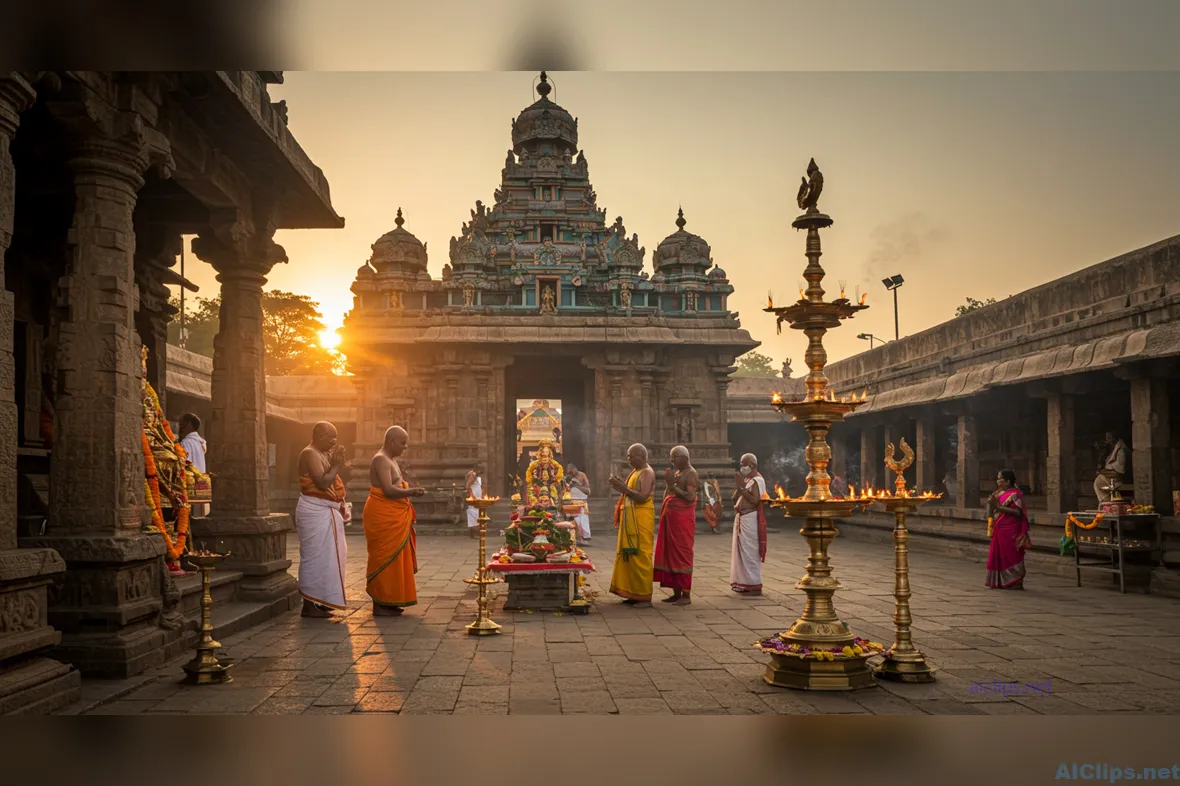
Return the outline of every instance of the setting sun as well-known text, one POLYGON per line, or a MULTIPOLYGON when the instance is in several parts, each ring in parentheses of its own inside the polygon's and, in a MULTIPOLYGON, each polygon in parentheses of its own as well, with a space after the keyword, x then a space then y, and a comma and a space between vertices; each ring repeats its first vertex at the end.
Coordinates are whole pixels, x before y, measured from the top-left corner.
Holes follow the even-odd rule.
POLYGON ((321 345, 327 349, 335 349, 339 346, 341 339, 335 329, 327 328, 319 332, 319 340, 321 345))

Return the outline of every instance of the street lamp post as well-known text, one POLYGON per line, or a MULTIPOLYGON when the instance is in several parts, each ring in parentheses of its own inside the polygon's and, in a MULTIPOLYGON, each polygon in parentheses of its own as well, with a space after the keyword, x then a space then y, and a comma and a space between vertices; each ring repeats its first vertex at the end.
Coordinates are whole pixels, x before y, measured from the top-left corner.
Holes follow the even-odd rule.
MULTIPOLYGON (((873 334, 869 333, 861 333, 856 337, 861 340, 866 340, 870 341, 870 349, 874 348, 873 342, 876 340, 881 340, 873 334)), ((883 339, 881 343, 885 343, 883 339)))
POLYGON ((904 283, 902 275, 898 274, 889 278, 883 279, 882 283, 888 290, 893 292, 895 310, 895 340, 899 338, 898 300, 897 291, 904 283))

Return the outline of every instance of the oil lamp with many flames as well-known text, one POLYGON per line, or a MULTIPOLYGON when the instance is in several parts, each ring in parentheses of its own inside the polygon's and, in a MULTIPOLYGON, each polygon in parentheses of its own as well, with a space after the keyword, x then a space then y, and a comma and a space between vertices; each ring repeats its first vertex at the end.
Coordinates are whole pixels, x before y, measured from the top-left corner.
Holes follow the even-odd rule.
POLYGON ((808 262, 803 274, 806 285, 797 302, 777 308, 770 302, 765 310, 776 315, 779 330, 784 322, 807 337, 809 343, 804 357, 809 373, 805 379, 806 395, 801 399, 786 401, 776 392, 771 403, 781 413, 802 425, 810 436, 805 455, 810 468, 805 495, 791 500, 779 489, 769 504, 782 510, 786 516, 805 519, 801 532, 811 550, 805 575, 796 586, 807 595, 803 615, 786 631, 757 643, 758 648, 772 656, 764 678, 771 685, 808 690, 851 690, 875 685, 873 673, 867 661, 884 647, 855 636, 836 613, 832 595, 842 586, 833 576, 827 547, 838 533, 833 522, 871 504, 868 498, 837 499, 831 494, 828 467, 832 454, 826 438, 831 427, 864 402, 867 394, 838 396, 829 386, 824 370, 828 357, 823 345, 823 335, 868 306, 842 296, 827 302, 822 284, 825 272, 819 261, 822 254, 819 230, 833 225, 832 219, 816 207, 824 180, 813 158, 798 196, 799 207, 805 211, 791 225, 807 231, 805 252, 808 262))

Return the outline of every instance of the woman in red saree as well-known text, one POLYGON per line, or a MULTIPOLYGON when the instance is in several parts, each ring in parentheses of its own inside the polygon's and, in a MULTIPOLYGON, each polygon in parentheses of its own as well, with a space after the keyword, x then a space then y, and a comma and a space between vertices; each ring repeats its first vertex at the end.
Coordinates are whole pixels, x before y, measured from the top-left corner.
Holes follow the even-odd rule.
POLYGON ((987 563, 986 586, 999 589, 1022 589, 1026 571, 1024 563, 1025 552, 1030 546, 1028 521, 1023 496, 1017 487, 1015 474, 1011 469, 1000 470, 997 476, 997 490, 989 497, 987 505, 989 517, 993 518, 993 529, 987 563))

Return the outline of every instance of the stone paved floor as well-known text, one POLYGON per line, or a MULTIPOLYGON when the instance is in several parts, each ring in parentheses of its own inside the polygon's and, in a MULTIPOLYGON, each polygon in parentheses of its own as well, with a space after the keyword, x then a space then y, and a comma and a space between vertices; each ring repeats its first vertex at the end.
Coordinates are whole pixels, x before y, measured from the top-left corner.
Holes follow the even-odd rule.
MULTIPOLYGON (((985 590, 982 564, 919 553, 911 555, 915 641, 940 670, 934 685, 885 684, 853 693, 806 693, 773 688, 762 681, 764 657, 750 646, 757 638, 784 630, 801 612, 803 595, 793 587, 806 561, 806 546, 794 531, 771 532, 764 598, 742 598, 728 592, 729 536, 698 535, 693 605, 639 609, 620 605, 607 591, 614 549, 601 540, 589 550, 598 570, 589 580, 598 597, 591 615, 507 614, 494 609, 505 635, 475 639, 462 629, 475 615, 473 595, 461 581, 473 572, 476 542, 463 538, 424 537, 419 541, 419 605, 398 619, 371 617, 364 589, 364 537, 349 536, 349 611, 331 620, 305 620, 293 613, 222 641, 237 664, 232 685, 196 688, 178 685, 180 660, 159 670, 150 684, 90 711, 103 714, 168 713, 341 714, 355 712, 399 712, 407 714, 753 714, 873 713, 880 714, 1063 714, 1172 712, 1180 701, 1180 603, 1166 598, 1110 591, 1099 576, 1080 589, 1064 578, 1031 576, 1025 593, 985 590), (971 692, 972 682, 1050 683, 1051 695, 1005 696, 971 692)), ((832 551, 836 573, 846 588, 835 596, 840 613, 858 635, 890 643, 893 549, 837 538, 832 551)))

